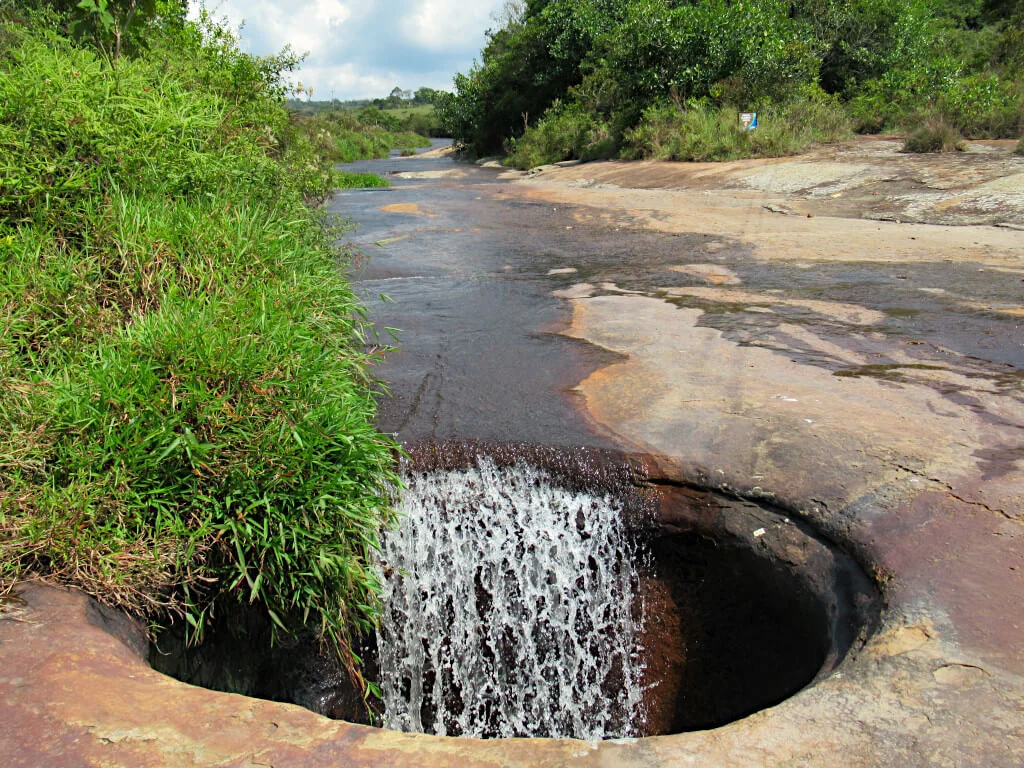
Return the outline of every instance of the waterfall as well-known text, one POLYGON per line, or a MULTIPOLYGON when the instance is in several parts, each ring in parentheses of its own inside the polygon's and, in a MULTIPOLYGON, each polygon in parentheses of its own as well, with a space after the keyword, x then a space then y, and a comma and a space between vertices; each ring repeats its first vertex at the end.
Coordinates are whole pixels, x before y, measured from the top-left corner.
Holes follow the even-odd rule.
POLYGON ((636 549, 623 528, 620 503, 612 496, 571 492, 557 486, 548 474, 521 463, 505 468, 482 456, 473 469, 411 474, 401 505, 401 526, 382 539, 383 617, 378 639, 385 726, 396 730, 473 737, 560 737, 593 740, 634 735, 642 729, 642 667, 637 646, 640 629, 636 549))

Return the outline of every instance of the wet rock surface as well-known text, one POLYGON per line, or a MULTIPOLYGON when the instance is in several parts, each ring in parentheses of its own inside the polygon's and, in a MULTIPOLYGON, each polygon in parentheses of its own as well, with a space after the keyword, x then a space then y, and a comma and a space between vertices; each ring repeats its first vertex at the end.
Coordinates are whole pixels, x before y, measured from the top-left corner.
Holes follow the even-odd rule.
MULTIPOLYGON (((243 605, 223 606, 200 647, 187 647, 182 626, 164 630, 149 647, 151 667, 191 685, 295 704, 331 718, 364 724, 396 721, 395 729, 434 733, 441 716, 448 735, 474 727, 494 739, 504 729, 535 736, 541 727, 586 729, 648 737, 718 727, 775 704, 835 670, 849 653, 858 651, 878 623, 881 599, 860 565, 807 527, 765 504, 651 479, 649 458, 615 451, 472 441, 425 441, 408 445, 403 467, 411 486, 401 510, 431 510, 430 521, 411 511, 406 534, 391 532, 383 539, 385 630, 359 640, 356 649, 368 679, 379 680, 384 696, 366 705, 337 656, 310 631, 297 637, 273 637, 271 622, 260 610, 243 605), (505 686, 504 707, 491 708, 492 695, 466 698, 471 679, 477 687, 505 686), (581 620, 558 625, 557 605, 581 620), (436 670, 465 666, 460 674, 447 673, 438 687, 436 670), (519 545, 512 570, 498 562, 519 545), (532 691, 528 718, 520 707, 525 691, 532 691), (467 715, 466 700, 486 708, 467 715), (413 678, 422 697, 412 702, 413 678), (494 601, 498 572, 502 599, 494 601), (388 558, 403 557, 397 568, 388 558)), ((93 612, 113 632, 117 617, 93 612)))
POLYGON ((295 707, 192 688, 152 671, 118 617, 90 621, 89 601, 59 591, 32 587, 0 613, 0 749, 12 765, 679 765, 1018 766, 1024 763, 1024 529, 1024 246, 1015 179, 1020 163, 998 145, 951 159, 898 156, 890 143, 865 141, 801 158, 698 166, 611 163, 552 168, 518 181, 499 169, 454 166, 444 159, 391 160, 383 169, 412 174, 387 191, 342 193, 333 207, 362 224, 351 237, 366 255, 357 277, 366 297, 388 293, 393 302, 372 304, 375 320, 402 329, 402 346, 378 370, 393 392, 381 408, 381 427, 406 439, 478 439, 626 449, 652 457, 652 476, 665 482, 710 488, 741 501, 766 501, 853 553, 883 588, 885 607, 877 632, 828 676, 778 705, 723 728, 625 743, 466 741, 407 736, 328 720, 295 707))

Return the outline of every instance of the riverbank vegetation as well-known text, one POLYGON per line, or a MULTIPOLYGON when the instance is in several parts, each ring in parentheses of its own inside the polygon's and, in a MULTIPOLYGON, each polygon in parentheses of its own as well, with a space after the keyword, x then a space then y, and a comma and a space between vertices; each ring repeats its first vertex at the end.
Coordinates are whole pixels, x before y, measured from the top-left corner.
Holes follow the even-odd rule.
POLYGON ((1024 6, 1016 0, 769 0, 509 0, 499 27, 489 33, 480 64, 456 78, 456 94, 439 102, 438 111, 447 130, 475 156, 506 152, 519 168, 561 160, 623 156, 699 160, 791 154, 813 143, 839 140, 856 132, 913 131, 942 123, 966 138, 1018 138, 1024 124, 1024 6), (742 132, 738 112, 759 112, 759 128, 742 132))
MULTIPOLYGON (((226 601, 256 604, 280 630, 311 626, 338 644, 347 661, 350 638, 376 621, 378 583, 371 559, 380 527, 390 524, 396 445, 373 429, 375 335, 343 273, 347 255, 335 245, 336 230, 315 207, 336 187, 333 159, 363 145, 353 124, 296 121, 285 108, 283 79, 298 63, 294 56, 255 57, 243 54, 231 33, 208 20, 186 22, 182 3, 138 3, 149 14, 117 33, 98 13, 83 35, 73 33, 85 10, 41 1, 35 9, 0 4, 0 593, 31 579, 67 584, 153 622, 184 620, 194 641, 226 601)), ((374 152, 388 141, 375 134, 365 140, 374 152)))
POLYGON ((337 173, 335 181, 335 187, 339 189, 356 189, 385 188, 390 186, 390 182, 377 174, 349 172, 342 171, 337 173))
POLYGON ((370 127, 396 134, 402 134, 406 142, 409 134, 415 134, 420 142, 425 138, 446 136, 433 102, 448 97, 447 93, 424 88, 417 91, 414 98, 409 100, 393 97, 382 99, 351 101, 309 101, 289 100, 287 105, 290 112, 305 117, 328 117, 336 122, 356 123, 364 127, 370 127))
POLYGON ((965 143, 957 128, 944 119, 941 115, 933 115, 925 119, 922 124, 907 135, 904 142, 903 151, 914 153, 934 153, 960 151, 965 150, 965 143))
POLYGON ((294 115, 293 122, 301 132, 315 142, 319 156, 335 163, 348 163, 364 159, 378 159, 387 157, 393 149, 409 151, 430 146, 430 140, 423 134, 403 129, 398 121, 387 119, 386 115, 373 107, 357 112, 342 110, 326 110, 311 114, 294 115))

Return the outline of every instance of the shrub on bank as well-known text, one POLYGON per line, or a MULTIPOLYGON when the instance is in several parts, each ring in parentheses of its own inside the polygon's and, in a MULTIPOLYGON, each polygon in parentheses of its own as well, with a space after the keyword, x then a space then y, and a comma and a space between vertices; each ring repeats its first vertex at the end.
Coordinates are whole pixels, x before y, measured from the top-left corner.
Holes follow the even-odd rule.
POLYGON ((340 189, 353 189, 386 188, 391 186, 389 181, 379 175, 372 173, 337 172, 335 180, 335 186, 340 189))
POLYGON ((186 24, 154 32, 143 52, 112 67, 101 55, 62 36, 53 18, 13 18, 0 15, 0 529, 0 591, 24 579, 43 578, 79 587, 104 602, 158 621, 182 615, 196 638, 225 599, 257 603, 280 628, 312 624, 347 648, 350 634, 375 622, 377 576, 368 564, 380 527, 391 523, 395 444, 373 429, 372 330, 344 275, 329 229, 308 203, 322 199, 332 188, 331 161, 319 154, 316 139, 296 128, 281 104, 280 76, 295 60, 246 57, 223 29, 186 24))
POLYGON ((987 72, 958 78, 942 91, 937 101, 937 111, 964 136, 975 138, 991 138, 995 139, 1012 138, 1018 134, 1024 114, 1024 83, 1012 81, 987 72))
POLYGON ((637 128, 627 131, 625 138, 625 155, 630 158, 645 158, 662 160, 707 161, 727 160, 748 155, 751 138, 739 123, 735 110, 721 110, 702 102, 681 110, 674 106, 658 106, 647 110, 637 128))
POLYGON ((523 170, 541 165, 569 160, 593 160, 615 156, 616 146, 609 125, 575 104, 555 104, 536 126, 529 127, 519 139, 510 139, 507 147, 511 164, 523 170))
POLYGON ((927 67, 906 71, 893 71, 870 83, 846 105, 857 133, 875 133, 898 129, 906 131, 916 129, 923 115, 940 116, 964 136, 976 139, 990 138, 995 139, 1016 137, 1024 114, 1024 83, 988 71, 971 74, 960 73, 954 59, 945 58, 927 67))
POLYGON ((638 127, 625 133, 624 157, 693 161, 717 161, 751 157, 772 157, 796 154, 817 143, 833 143, 851 135, 849 120, 835 101, 821 94, 809 94, 780 105, 769 105, 759 113, 759 127, 753 131, 744 130, 738 120, 738 112, 735 108, 715 106, 705 101, 693 103, 680 110, 677 106, 657 106, 646 111, 638 127))
POLYGON ((919 126, 906 136, 902 152, 910 153, 935 153, 963 151, 966 146, 960 132, 941 115, 933 115, 926 118, 919 126))
POLYGON ((637 127, 630 129, 617 141, 612 126, 576 103, 555 105, 537 125, 529 127, 522 137, 508 141, 510 163, 522 169, 570 159, 589 160, 613 157, 692 161, 718 161, 749 157, 773 157, 800 153, 815 143, 832 143, 851 136, 850 121, 836 100, 815 89, 808 90, 780 105, 768 105, 760 114, 760 127, 755 131, 746 131, 739 125, 737 108, 717 106, 706 100, 692 102, 681 108, 675 105, 657 105, 645 111, 637 127))
MULTIPOLYGON (((936 110, 969 138, 1016 138, 1024 101, 1024 8, 1014 0, 964 3, 932 0, 891 0, 863 2, 728 2, 724 0, 550 0, 511 4, 500 28, 489 33, 478 64, 455 79, 455 93, 438 103, 438 114, 451 135, 477 156, 491 154, 538 123, 555 104, 576 101, 597 119, 608 121, 617 142, 632 129, 642 152, 661 152, 672 140, 660 141, 661 126, 639 124, 662 104, 688 104, 707 99, 716 104, 746 105, 766 114, 768 100, 781 105, 811 88, 829 93, 847 110, 858 133, 902 129, 907 115, 936 110)), ((732 136, 705 136, 668 153, 703 156, 733 155, 737 148, 732 136)), ((784 152, 805 139, 779 132, 762 152, 784 152)))
POLYGON ((387 158, 392 149, 412 149, 430 146, 430 140, 413 133, 395 134, 387 131, 370 129, 366 131, 357 130, 343 131, 336 136, 335 151, 332 155, 336 162, 350 163, 358 160, 387 158))
POLYGON ((368 109, 357 113, 350 110, 326 110, 313 115, 295 115, 295 121, 304 134, 316 137, 318 147, 323 156, 336 163, 340 162, 349 163, 360 160, 386 158, 393 149, 412 149, 430 146, 430 140, 426 136, 392 127, 393 122, 386 119, 388 114, 375 109, 368 109))

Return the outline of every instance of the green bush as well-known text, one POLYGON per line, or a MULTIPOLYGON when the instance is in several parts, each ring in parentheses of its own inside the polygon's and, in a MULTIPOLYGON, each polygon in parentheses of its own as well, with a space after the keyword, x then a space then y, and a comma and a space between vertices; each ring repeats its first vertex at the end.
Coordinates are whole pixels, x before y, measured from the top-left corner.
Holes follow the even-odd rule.
POLYGON ((362 118, 351 111, 334 110, 320 113, 314 116, 294 115, 292 119, 301 140, 310 142, 316 149, 319 156, 333 163, 349 163, 361 160, 387 158, 393 149, 412 149, 430 146, 430 140, 424 136, 410 132, 394 132, 378 124, 361 122, 362 118))
MULTIPOLYGON (((580 104, 620 142, 629 131, 641 131, 633 138, 653 142, 655 154, 662 152, 660 132, 671 124, 641 126, 644 116, 666 104, 689 104, 706 100, 717 106, 755 105, 767 116, 769 104, 788 105, 811 89, 836 97, 829 111, 846 110, 859 133, 900 129, 909 115, 936 110, 968 137, 1015 137, 1024 108, 1024 14, 1018 1, 953 3, 949 0, 853 0, 846 2, 759 0, 739 3, 726 0, 549 0, 514 5, 503 26, 489 34, 479 64, 455 78, 455 93, 437 103, 438 113, 450 134, 477 155, 495 153, 507 140, 539 127, 538 121, 556 102, 580 104)), ((736 138, 726 134, 716 139, 706 135, 692 147, 678 146, 675 155, 732 156, 736 138)), ((786 152, 810 139, 793 128, 776 133, 759 131, 762 154, 786 152)), ((540 145, 539 157, 565 155, 565 142, 533 135, 526 143, 540 145)), ((689 121, 712 120, 696 113, 689 121)))
POLYGON ((896 129, 915 130, 924 115, 939 115, 963 135, 973 138, 1011 138, 1017 135, 1024 112, 1024 81, 1001 76, 992 70, 969 73, 947 52, 915 66, 904 65, 867 84, 847 105, 858 132, 869 133, 896 129))
POLYGON ((436 119, 433 114, 432 106, 429 113, 421 112, 410 112, 403 122, 402 127, 404 131, 414 133, 423 136, 436 136, 440 131, 440 127, 436 119))
POLYGON ((779 108, 770 106, 764 110, 769 130, 777 125, 799 141, 806 144, 830 144, 848 139, 853 135, 851 119, 837 96, 828 95, 816 86, 806 86, 797 92, 779 108))
POLYGON ((224 30, 185 23, 153 32, 143 51, 112 68, 100 55, 61 36, 56 24, 34 18, 0 19, 0 374, 0 592, 21 579, 39 577, 74 585, 108 603, 158 621, 183 615, 195 640, 224 600, 257 603, 280 628, 315 625, 346 653, 351 633, 368 628, 376 619, 378 579, 369 561, 380 527, 391 523, 395 444, 373 430, 375 384, 369 372, 372 329, 341 270, 345 259, 332 245, 335 233, 309 205, 330 192, 334 177, 323 147, 335 150, 333 137, 291 121, 281 102, 280 75, 296 62, 290 56, 255 59, 241 53, 224 30))
POLYGON ((909 153, 936 153, 961 151, 966 147, 960 132, 941 115, 934 115, 925 118, 923 122, 905 138, 903 151, 909 153))
POLYGON ((1007 80, 989 72, 958 77, 944 88, 937 99, 937 111, 964 135, 976 138, 1011 138, 1017 136, 1024 113, 1024 84, 1007 80))
POLYGON ((336 187, 340 189, 354 189, 383 188, 390 187, 390 182, 376 174, 370 173, 337 172, 335 183, 336 187))
POLYGON ((614 156, 616 146, 608 126, 578 105, 563 105, 557 102, 535 126, 531 127, 518 139, 510 139, 508 148, 511 162, 515 167, 526 169, 545 164, 570 160, 592 160, 614 156))
POLYGON ((849 120, 835 100, 820 93, 809 92, 780 106, 769 106, 759 113, 759 127, 753 131, 744 130, 739 123, 737 110, 715 106, 706 101, 693 102, 683 111, 674 106, 660 106, 647 110, 637 128, 626 132, 624 157, 692 161, 717 161, 751 157, 775 157, 799 153, 813 144, 835 142, 850 136, 849 120))
POLYGON ((638 127, 626 133, 626 157, 641 157, 660 160, 705 161, 727 160, 747 156, 750 150, 750 135, 741 126, 735 111, 715 108, 704 102, 698 102, 683 110, 670 106, 655 107, 646 111, 638 127))

